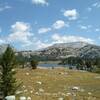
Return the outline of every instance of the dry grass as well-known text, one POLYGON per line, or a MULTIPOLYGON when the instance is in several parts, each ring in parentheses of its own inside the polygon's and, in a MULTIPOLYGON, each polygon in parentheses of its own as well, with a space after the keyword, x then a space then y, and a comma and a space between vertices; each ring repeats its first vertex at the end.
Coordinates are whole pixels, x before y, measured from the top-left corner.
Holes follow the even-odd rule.
POLYGON ((24 96, 28 97, 28 96, 32 98, 32 100, 60 100, 57 98, 64 98, 64 100, 73 100, 73 98, 77 98, 74 100, 100 100, 100 75, 98 74, 97 74, 86 72, 71 70, 66 69, 62 68, 58 68, 56 69, 38 69, 34 70, 28 69, 17 69, 17 74, 16 76, 19 82, 23 82, 23 84, 20 90, 19 91, 23 92, 16 96, 19 97, 20 94, 20 96, 24 96), (76 86, 80 88, 79 91, 74 91, 73 92, 72 87, 76 86), (36 82, 41 82, 41 84, 40 84, 36 82), (70 93, 72 94, 69 94, 70 93))

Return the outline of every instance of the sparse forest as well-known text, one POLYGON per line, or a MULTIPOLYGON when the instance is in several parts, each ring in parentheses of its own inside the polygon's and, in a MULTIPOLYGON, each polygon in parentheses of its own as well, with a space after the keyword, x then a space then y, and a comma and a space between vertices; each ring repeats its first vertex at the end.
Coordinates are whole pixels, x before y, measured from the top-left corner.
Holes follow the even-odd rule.
POLYGON ((92 72, 96 72, 100 73, 100 58, 92 58, 94 59, 87 58, 73 57, 69 57, 67 58, 62 60, 59 64, 61 64, 66 65, 66 64, 70 66, 75 66, 73 67, 79 70, 84 70, 92 72))

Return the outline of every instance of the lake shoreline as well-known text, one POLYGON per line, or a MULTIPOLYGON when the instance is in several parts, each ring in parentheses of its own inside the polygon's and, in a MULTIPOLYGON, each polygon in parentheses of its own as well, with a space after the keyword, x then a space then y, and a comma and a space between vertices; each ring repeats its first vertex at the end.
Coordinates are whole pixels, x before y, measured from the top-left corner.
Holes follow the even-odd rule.
POLYGON ((67 67, 47 67, 43 66, 45 67, 41 66, 37 66, 38 69, 57 69, 61 68, 59 69, 65 68, 67 67))

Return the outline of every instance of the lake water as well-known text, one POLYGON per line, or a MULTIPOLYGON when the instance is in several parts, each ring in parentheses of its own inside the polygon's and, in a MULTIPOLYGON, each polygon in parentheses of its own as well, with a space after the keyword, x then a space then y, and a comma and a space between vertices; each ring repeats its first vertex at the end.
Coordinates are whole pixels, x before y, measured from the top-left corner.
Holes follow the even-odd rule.
POLYGON ((54 63, 42 63, 37 66, 44 67, 68 67, 68 65, 61 65, 54 63))

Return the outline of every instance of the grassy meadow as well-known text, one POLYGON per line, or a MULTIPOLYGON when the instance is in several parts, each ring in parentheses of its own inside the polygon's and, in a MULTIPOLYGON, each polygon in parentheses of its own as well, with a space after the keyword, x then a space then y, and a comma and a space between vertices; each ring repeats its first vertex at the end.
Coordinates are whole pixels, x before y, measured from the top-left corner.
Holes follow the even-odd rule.
POLYGON ((17 100, 19 100, 19 97, 22 96, 31 97, 32 99, 33 100, 100 100, 100 74, 92 73, 83 71, 71 70, 63 68, 47 69, 43 69, 39 68, 35 70, 31 70, 31 69, 26 68, 24 69, 17 69, 17 72, 16 77, 18 81, 18 82, 22 82, 21 88, 16 92, 17 100), (78 87, 78 90, 75 90, 72 88, 77 87, 78 87))

